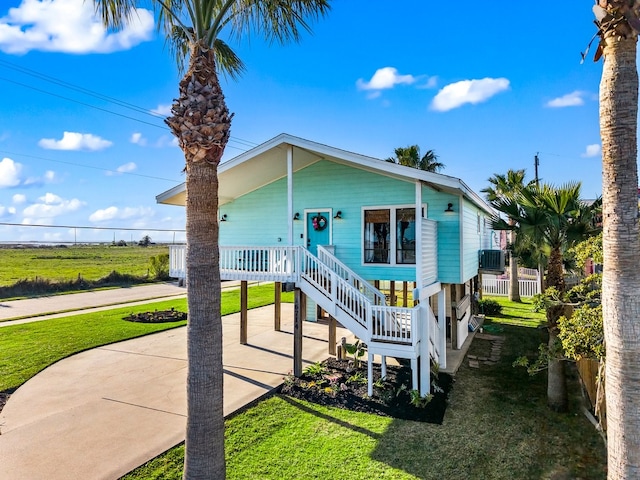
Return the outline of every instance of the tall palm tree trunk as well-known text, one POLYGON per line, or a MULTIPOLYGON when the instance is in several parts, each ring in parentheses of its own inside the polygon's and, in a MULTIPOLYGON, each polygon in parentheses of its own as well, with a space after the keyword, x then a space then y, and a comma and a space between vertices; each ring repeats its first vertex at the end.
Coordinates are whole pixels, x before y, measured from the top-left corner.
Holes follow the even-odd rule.
POLYGON ((177 137, 186 159, 186 222, 187 252, 186 257, 188 308, 187 343, 188 351, 187 395, 187 418, 184 479, 225 478, 223 394, 222 327, 220 303, 220 280, 218 234, 218 183, 217 168, 229 137, 231 119, 216 74, 213 50, 197 43, 192 49, 188 70, 180 84, 180 94, 172 107, 173 116, 167 119, 167 123, 177 137))
MULTIPOLYGON (((556 354, 560 340, 558 338, 558 320, 564 313, 564 305, 550 305, 546 311, 548 334, 548 347, 550 353, 548 363, 548 372, 547 399, 549 407, 555 411, 562 412, 567 411, 568 407, 568 399, 565 366, 564 361, 556 354)), ((565 287, 563 274, 562 255, 559 248, 553 248, 549 257, 547 278, 548 286, 556 287, 560 293, 564 293, 565 287)))
POLYGON ((509 296, 509 300, 515 302, 521 302, 519 287, 518 268, 518 258, 513 252, 513 247, 515 244, 515 240, 516 234, 513 230, 510 233, 510 240, 512 248, 509 251, 509 264, 510 268, 509 275, 510 283, 509 296))
POLYGON ((638 222, 637 128, 638 78, 636 62, 637 37, 633 34, 626 38, 612 31, 604 39, 604 63, 600 89, 600 121, 603 168, 603 246, 604 264, 602 294, 603 315, 606 347, 606 387, 608 454, 608 479, 640 479, 640 246, 638 222))

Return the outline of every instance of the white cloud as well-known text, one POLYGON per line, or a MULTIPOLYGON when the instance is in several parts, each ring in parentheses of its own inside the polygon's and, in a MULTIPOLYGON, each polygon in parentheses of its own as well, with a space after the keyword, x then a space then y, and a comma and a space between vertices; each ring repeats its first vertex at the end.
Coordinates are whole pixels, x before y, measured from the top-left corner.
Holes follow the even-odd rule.
POLYGON ((155 147, 159 148, 172 147, 178 147, 179 145, 177 137, 173 136, 162 135, 155 143, 155 147))
POLYGON ((404 84, 409 85, 416 82, 417 78, 411 75, 400 75, 395 67, 385 67, 377 70, 368 82, 362 79, 358 79, 356 83, 359 90, 379 90, 390 89, 397 85, 404 84))
POLYGON ((26 195, 22 194, 14 194, 12 198, 12 203, 16 205, 19 205, 25 203, 27 199, 26 200, 26 195))
POLYGON ((586 93, 581 91, 575 91, 560 97, 556 98, 547 102, 546 106, 553 108, 559 108, 576 106, 580 106, 584 105, 584 97, 586 93))
POLYGON ((171 115, 171 109, 172 105, 170 104, 161 104, 156 108, 151 110, 152 113, 158 115, 164 116, 168 116, 171 115))
POLYGON ((21 179, 22 165, 16 162, 9 158, 5 157, 0 162, 0 188, 17 186, 21 183, 21 179))
POLYGON ((586 146, 586 148, 585 152, 581 154, 581 157, 585 158, 598 157, 601 155, 601 145, 599 144, 591 144, 586 146))
POLYGON ((15 207, 6 207, 2 205, 0 205, 0 218, 4 218, 9 217, 13 215, 15 215, 16 211, 15 207))
POLYGON ((22 211, 24 218, 23 223, 26 224, 43 222, 47 223, 46 221, 64 214, 76 211, 86 204, 76 198, 68 200, 52 193, 46 193, 45 195, 38 198, 38 202, 28 206, 22 211))
POLYGON ((33 50, 82 54, 83 53, 106 53, 130 49, 140 43, 151 39, 154 31, 154 17, 150 10, 137 8, 122 30, 117 32, 108 32, 103 25, 101 19, 94 11, 94 2, 82 0, 23 0, 18 7, 10 8, 7 15, 0 19, 0 51, 11 54, 24 54, 33 50))
POLYGON ((114 171, 109 171, 105 173, 109 176, 118 175, 124 173, 132 172, 132 171, 136 170, 137 166, 134 162, 129 162, 120 166, 114 171))
POLYGON ((130 142, 141 146, 146 146, 147 142, 147 139, 143 137, 141 133, 137 132, 136 132, 131 135, 130 142))
POLYGON ((446 111, 457 108, 467 103, 476 104, 484 102, 499 93, 508 89, 510 84, 509 80, 505 78, 486 78, 482 79, 465 80, 450 84, 442 88, 434 98, 431 105, 432 109, 438 111, 446 111))
POLYGON ((417 86, 416 88, 421 89, 432 89, 437 87, 438 80, 438 76, 431 76, 433 77, 428 77, 425 82, 417 86))
POLYGON ((54 183, 59 181, 59 179, 55 171, 49 170, 50 171, 46 171, 43 177, 45 182, 48 183, 54 183))
POLYGON ((101 150, 109 147, 114 143, 92 134, 86 134, 74 132, 64 132, 63 134, 63 138, 59 140, 51 139, 41 139, 38 143, 39 146, 46 149, 57 150, 71 150, 75 151, 79 150, 94 151, 101 150))
POLYGON ((150 207, 130 207, 120 208, 113 206, 111 206, 104 209, 97 210, 88 217, 91 222, 103 222, 116 219, 120 220, 145 219, 154 216, 155 212, 150 207))

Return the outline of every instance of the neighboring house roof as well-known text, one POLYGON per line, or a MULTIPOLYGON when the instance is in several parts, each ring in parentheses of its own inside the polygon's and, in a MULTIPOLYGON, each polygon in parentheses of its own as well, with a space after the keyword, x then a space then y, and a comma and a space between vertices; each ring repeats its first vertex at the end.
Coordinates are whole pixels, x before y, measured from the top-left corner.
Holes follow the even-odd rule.
MULTIPOLYGON (((218 169, 219 185, 219 204, 223 205, 232 201, 239 197, 282 178, 287 178, 287 150, 289 145, 294 146, 293 161, 293 172, 298 171, 318 161, 326 160, 411 182, 417 179, 436 189, 462 195, 492 216, 495 212, 479 195, 472 190, 460 179, 442 174, 423 171, 415 168, 403 166, 372 157, 354 153, 283 133, 244 153, 220 164, 218 169)), ((185 182, 156 196, 156 202, 165 204, 185 205, 185 182)))

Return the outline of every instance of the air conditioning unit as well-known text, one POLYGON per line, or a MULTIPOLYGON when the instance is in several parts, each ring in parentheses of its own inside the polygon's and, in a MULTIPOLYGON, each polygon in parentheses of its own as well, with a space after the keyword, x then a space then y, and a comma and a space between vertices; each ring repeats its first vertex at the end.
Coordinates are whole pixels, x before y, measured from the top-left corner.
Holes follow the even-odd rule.
POLYGON ((497 272, 504 273, 505 269, 505 258, 504 251, 500 250, 479 250, 479 269, 486 272, 497 272))

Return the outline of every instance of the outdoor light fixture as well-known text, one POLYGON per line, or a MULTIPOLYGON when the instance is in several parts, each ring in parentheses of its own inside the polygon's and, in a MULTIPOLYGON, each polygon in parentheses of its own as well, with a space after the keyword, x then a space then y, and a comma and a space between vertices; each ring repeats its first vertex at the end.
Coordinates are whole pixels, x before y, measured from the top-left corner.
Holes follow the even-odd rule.
POLYGON ((334 219, 342 219, 342 213, 341 211, 337 211, 336 216, 335 214, 334 219))
POLYGON ((220 221, 222 222, 227 221, 227 216, 228 215, 224 214, 220 217, 220 221))
POLYGON ((293 220, 296 221, 300 220, 300 214, 297 212, 296 212, 293 217, 293 220))
POLYGON ((446 213, 452 213, 454 212, 453 208, 453 204, 452 203, 448 203, 448 205, 446 209, 443 211, 446 213))

